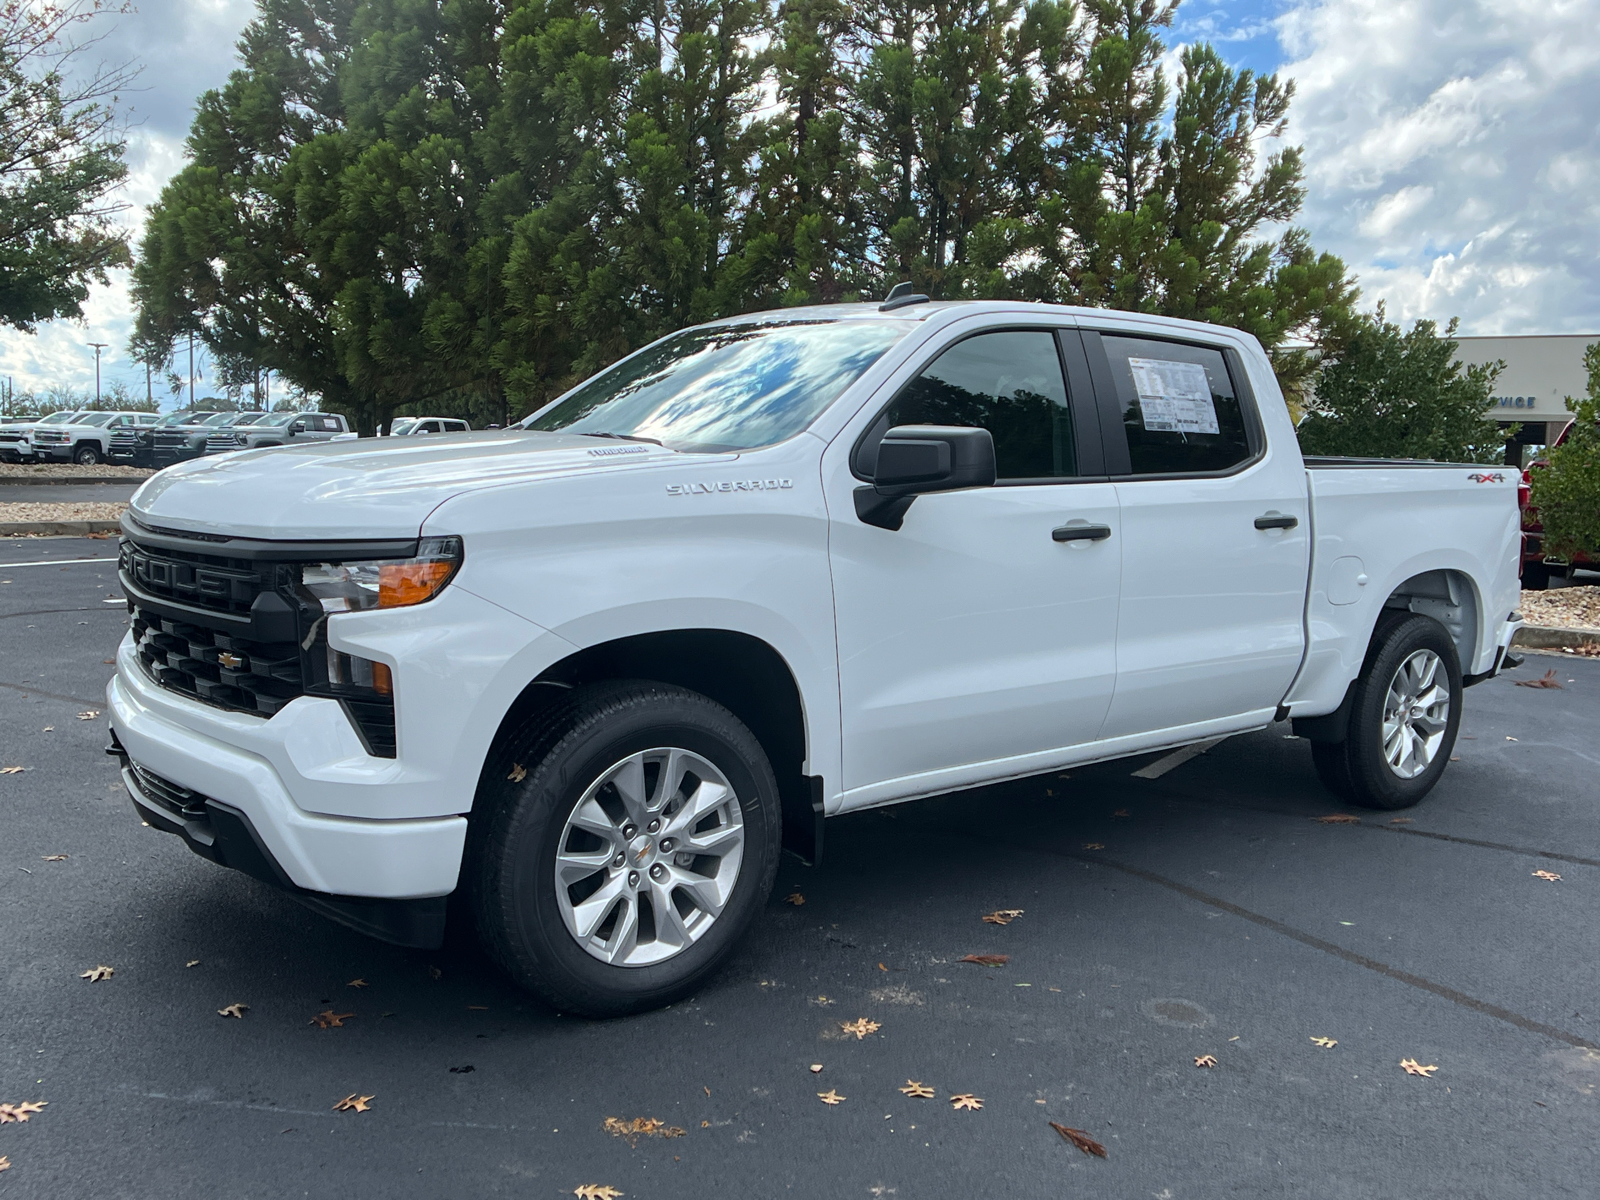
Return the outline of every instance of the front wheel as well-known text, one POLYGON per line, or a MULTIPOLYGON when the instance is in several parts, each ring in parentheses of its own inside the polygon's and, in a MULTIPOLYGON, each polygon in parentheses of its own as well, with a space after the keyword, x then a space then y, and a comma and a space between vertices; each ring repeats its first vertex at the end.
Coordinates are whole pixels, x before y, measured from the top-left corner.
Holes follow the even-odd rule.
POLYGON ((1445 769, 1457 735, 1463 686, 1457 650, 1447 630, 1431 617, 1413 614, 1398 616, 1381 625, 1373 640, 1353 693, 1346 740, 1315 748, 1318 773, 1332 791, 1353 803, 1386 811, 1415 805, 1432 789, 1445 769))
POLYGON ((597 1017, 617 1016, 663 1005, 690 993, 714 972, 763 905, 774 881, 780 848, 780 809, 776 780, 760 743, 732 713, 702 695, 668 685, 643 681, 601 684, 569 691, 497 746, 477 795, 467 873, 480 940, 510 976, 562 1011, 597 1017))
POLYGON ((97 465, 102 461, 98 448, 92 444, 85 444, 79 446, 74 452, 73 461, 80 466, 90 466, 97 465))

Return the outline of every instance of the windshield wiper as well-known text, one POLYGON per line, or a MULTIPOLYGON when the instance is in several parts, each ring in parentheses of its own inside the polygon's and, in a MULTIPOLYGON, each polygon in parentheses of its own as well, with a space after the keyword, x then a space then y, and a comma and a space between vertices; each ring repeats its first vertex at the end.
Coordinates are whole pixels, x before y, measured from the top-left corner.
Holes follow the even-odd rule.
POLYGON ((631 435, 613 432, 593 432, 585 431, 580 435, 593 437, 642 442, 665 446, 660 440, 639 435, 631 435))

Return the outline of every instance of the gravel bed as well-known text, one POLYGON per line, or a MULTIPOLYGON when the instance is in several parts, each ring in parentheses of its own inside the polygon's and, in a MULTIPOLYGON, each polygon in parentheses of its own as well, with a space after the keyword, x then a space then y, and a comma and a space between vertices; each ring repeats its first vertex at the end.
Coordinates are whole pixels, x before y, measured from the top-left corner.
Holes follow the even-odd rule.
POLYGON ((0 523, 76 521, 118 521, 128 505, 114 502, 38 503, 0 503, 0 523))
POLYGON ((156 473, 150 469, 108 463, 92 466, 80 466, 70 463, 28 464, 11 463, 0 463, 0 480, 75 480, 85 478, 125 478, 131 480, 143 480, 156 473))
POLYGON ((1585 585, 1537 591, 1522 591, 1521 610, 1528 624, 1566 628, 1600 628, 1600 586, 1585 585))

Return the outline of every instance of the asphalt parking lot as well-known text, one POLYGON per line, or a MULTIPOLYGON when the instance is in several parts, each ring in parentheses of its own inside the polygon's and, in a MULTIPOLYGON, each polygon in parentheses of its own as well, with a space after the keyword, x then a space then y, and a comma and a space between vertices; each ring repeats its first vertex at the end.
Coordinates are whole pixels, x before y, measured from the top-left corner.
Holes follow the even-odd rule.
POLYGON ((412 953, 367 940, 141 826, 104 754, 103 690, 124 624, 109 540, 0 541, 0 765, 28 768, 0 778, 0 1103, 48 1102, 25 1122, 0 1123, 0 1197, 559 1197, 592 1183, 634 1198, 775 1197, 1593 1197, 1600 1174, 1600 987, 1595 931, 1600 912, 1600 662, 1529 654, 1525 667, 1467 692, 1458 761, 1418 809, 1323 824, 1339 807, 1316 783, 1307 746, 1281 726, 1227 741, 1153 779, 1132 776, 1146 757, 831 821, 821 868, 786 861, 760 925, 715 984, 690 1001, 642 1017, 597 1024, 551 1014, 514 991, 469 949, 412 953), (1104 1159, 1074 1149, 1049 1122, 1080 1130, 1107 1150, 1104 1159), (367 1112, 330 1111, 349 1094, 371 1097, 367 1112), (1517 687, 1554 667, 1561 688, 1517 687), (964 955, 1009 955, 1003 967, 960 962, 964 955), (1023 911, 1005 926, 980 919, 1004 908, 1023 911), (317 1028, 318 1012, 349 1014, 337 1028, 317 1028), (840 1027, 863 1018, 878 1027, 858 1038, 840 1027), (116 972, 100 983, 78 977, 102 963, 116 972), (897 1091, 915 1080, 933 1089, 927 1100, 897 1091))

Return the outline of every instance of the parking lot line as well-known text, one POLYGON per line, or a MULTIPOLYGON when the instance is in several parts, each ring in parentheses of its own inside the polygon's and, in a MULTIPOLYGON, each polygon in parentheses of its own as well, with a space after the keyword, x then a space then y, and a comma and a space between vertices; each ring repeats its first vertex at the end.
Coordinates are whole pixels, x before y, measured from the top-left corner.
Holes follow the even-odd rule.
POLYGON ((48 566, 59 566, 98 562, 117 563, 118 559, 114 555, 101 557, 66 560, 48 560, 33 562, 7 563, 0 563, 0 567, 7 569, 22 567, 48 566))

